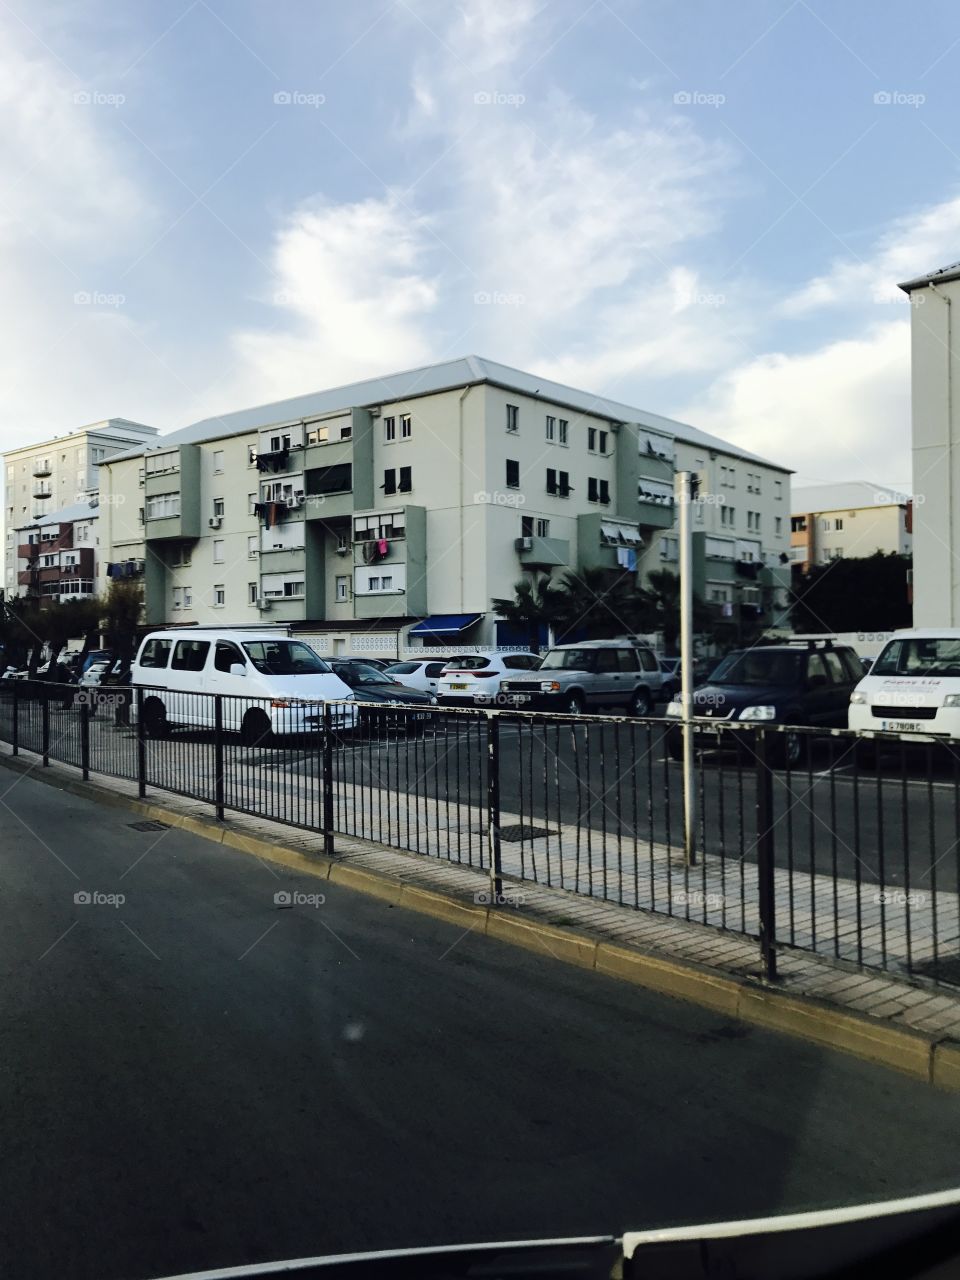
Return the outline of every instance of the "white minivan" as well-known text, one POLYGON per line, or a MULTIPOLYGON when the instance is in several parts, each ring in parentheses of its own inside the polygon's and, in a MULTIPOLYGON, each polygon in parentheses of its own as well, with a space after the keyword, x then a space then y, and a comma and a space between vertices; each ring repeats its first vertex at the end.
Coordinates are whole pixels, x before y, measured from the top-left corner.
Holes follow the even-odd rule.
POLYGON ((937 738, 960 737, 960 628, 937 628, 897 630, 884 647, 866 675, 850 695, 848 727, 852 729, 883 731, 937 738))
POLYGON ((323 702, 334 701, 333 722, 337 728, 351 727, 356 719, 355 708, 338 704, 355 699, 352 691, 306 643, 272 631, 238 631, 193 628, 153 631, 143 639, 131 669, 131 685, 143 687, 143 718, 145 735, 162 738, 173 726, 213 727, 215 722, 215 694, 224 695, 221 704, 223 729, 239 733, 246 745, 258 745, 271 737, 319 731, 323 724, 323 702))

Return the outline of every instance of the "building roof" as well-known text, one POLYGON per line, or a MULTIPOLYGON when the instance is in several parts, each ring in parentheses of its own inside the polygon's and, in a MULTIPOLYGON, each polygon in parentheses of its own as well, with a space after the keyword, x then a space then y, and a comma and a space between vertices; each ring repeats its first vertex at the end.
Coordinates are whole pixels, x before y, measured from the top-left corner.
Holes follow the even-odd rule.
MULTIPOLYGON (((319 417, 354 407, 371 407, 484 382, 618 422, 630 422, 697 445, 788 472, 789 468, 773 463, 692 426, 473 355, 415 369, 403 371, 201 420, 168 434, 153 444, 154 449, 202 442, 319 417)), ((107 458, 101 465, 141 455, 146 449, 138 447, 107 458)))
POLYGON ((873 507, 902 505, 911 500, 910 494, 866 481, 850 481, 828 484, 793 488, 791 496, 792 511, 797 514, 851 510, 873 507))
POLYGON ((99 508, 98 504, 87 502, 79 502, 38 518, 12 526, 17 530, 21 529, 32 528, 98 518, 99 514, 99 508))
POLYGON ((122 418, 110 418, 85 425, 41 441, 19 446, 5 451, 2 456, 8 458, 23 453, 33 453, 67 443, 76 443, 78 439, 88 434, 105 435, 127 441, 139 447, 142 437, 154 438, 160 434, 158 428, 138 423, 122 418))
POLYGON ((935 284, 960 279, 960 262, 956 262, 947 266, 917 277, 902 283, 898 287, 908 293, 931 284, 935 284))

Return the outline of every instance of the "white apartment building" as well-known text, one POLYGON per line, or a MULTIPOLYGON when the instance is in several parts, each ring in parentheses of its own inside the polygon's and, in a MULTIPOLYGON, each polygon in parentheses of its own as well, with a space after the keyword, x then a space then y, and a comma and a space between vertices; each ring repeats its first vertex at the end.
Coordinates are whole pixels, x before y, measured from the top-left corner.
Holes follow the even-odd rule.
POLYGON ((793 488, 791 526, 791 561, 805 569, 841 558, 866 557, 878 552, 912 555, 913 504, 910 496, 871 482, 854 481, 793 488))
POLYGON ((214 625, 294 624, 324 652, 397 652, 408 645, 503 644, 523 642, 491 613, 491 597, 510 597, 523 574, 559 573, 565 568, 602 568, 644 576, 651 568, 678 568, 672 483, 675 467, 689 466, 701 472, 705 499, 696 508, 697 588, 717 605, 778 618, 789 584, 789 471, 688 426, 473 356, 207 419, 108 460, 101 468, 101 534, 104 562, 144 559, 148 622, 214 625))
POLYGON ((914 510, 913 515, 913 601, 915 626, 960 626, 960 404, 957 399, 960 388, 960 321, 952 306, 960 301, 960 262, 900 284, 911 300, 912 440, 914 510))
POLYGON ((74 505, 88 502, 98 491, 100 463, 106 458, 128 449, 133 445, 144 447, 158 436, 158 429, 121 418, 111 418, 76 430, 68 434, 7 451, 4 457, 4 571, 3 586, 8 596, 19 594, 17 530, 74 505))

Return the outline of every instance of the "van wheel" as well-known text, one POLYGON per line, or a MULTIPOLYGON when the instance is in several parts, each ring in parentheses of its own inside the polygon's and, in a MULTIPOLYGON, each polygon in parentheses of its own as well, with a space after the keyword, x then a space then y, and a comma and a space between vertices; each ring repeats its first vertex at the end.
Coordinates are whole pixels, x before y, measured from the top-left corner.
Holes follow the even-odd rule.
POLYGON ((241 739, 244 746, 248 747, 267 746, 272 738, 272 726, 266 713, 258 709, 251 709, 244 716, 241 728, 241 739))
POLYGON ((143 707, 143 721, 144 735, 151 739, 161 739, 167 737, 170 731, 164 704, 159 699, 153 698, 147 700, 143 707))
POLYGON ((639 688, 634 692, 629 705, 630 715, 641 717, 647 717, 651 715, 652 709, 652 700, 649 690, 645 688, 639 688))

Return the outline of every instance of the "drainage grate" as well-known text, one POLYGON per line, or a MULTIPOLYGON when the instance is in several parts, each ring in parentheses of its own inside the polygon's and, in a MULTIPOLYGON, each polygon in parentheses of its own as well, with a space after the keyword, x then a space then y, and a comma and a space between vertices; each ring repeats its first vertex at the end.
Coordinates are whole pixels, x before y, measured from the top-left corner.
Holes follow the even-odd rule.
POLYGON ((931 978, 941 984, 960 987, 960 954, 954 954, 914 964, 909 972, 918 976, 931 978))
POLYGON ((500 827, 500 837, 502 841, 516 842, 547 837, 553 834, 548 828, 518 825, 500 827))
POLYGON ((164 831, 170 829, 170 825, 162 822, 149 820, 134 822, 126 825, 136 830, 144 832, 155 832, 164 831))

